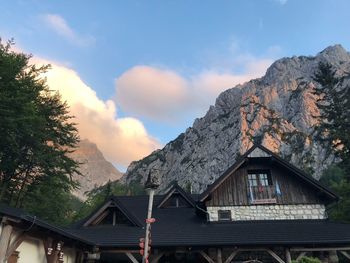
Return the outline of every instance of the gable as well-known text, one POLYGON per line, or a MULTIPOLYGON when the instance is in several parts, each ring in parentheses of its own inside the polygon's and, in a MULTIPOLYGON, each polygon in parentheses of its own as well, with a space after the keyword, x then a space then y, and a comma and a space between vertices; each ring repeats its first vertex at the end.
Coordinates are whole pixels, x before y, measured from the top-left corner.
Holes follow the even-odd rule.
MULTIPOLYGON (((208 199, 217 191, 223 193, 233 187, 232 186, 220 187, 223 184, 238 184, 242 187, 243 191, 247 191, 247 186, 249 186, 247 182, 235 182, 238 178, 233 179, 229 179, 232 175, 242 168, 250 163, 254 160, 258 160, 266 164, 264 169, 271 169, 269 168, 272 164, 276 167, 281 167, 288 171, 288 176, 298 179, 298 184, 302 185, 311 189, 313 193, 317 192, 322 196, 325 203, 329 203, 338 199, 337 195, 314 179, 306 174, 302 171, 296 167, 290 164, 281 158, 264 147, 259 145, 255 145, 250 149, 233 165, 216 180, 213 184, 209 186, 207 190, 201 194, 200 201, 204 201, 208 199)), ((248 201, 243 201, 246 203, 248 201)))
POLYGON ((83 226, 109 225, 112 226, 124 225, 131 226, 142 226, 135 217, 114 197, 113 197, 105 203, 93 213, 92 213, 84 223, 83 226))
POLYGON ((292 174, 292 172, 285 168, 280 166, 273 162, 265 159, 264 161, 251 161, 242 166, 234 172, 216 189, 211 194, 211 198, 206 202, 207 206, 238 206, 242 205, 279 204, 287 205, 298 204, 319 204, 324 203, 323 197, 319 195, 319 191, 292 174))
POLYGON ((258 147, 254 148, 247 156, 250 158, 263 157, 270 157, 273 156, 269 153, 263 150, 261 149, 263 148, 258 147))
POLYGON ((186 193, 178 184, 174 184, 168 191, 164 196, 157 206, 157 208, 171 208, 190 207, 194 207, 195 203, 191 196, 186 193))

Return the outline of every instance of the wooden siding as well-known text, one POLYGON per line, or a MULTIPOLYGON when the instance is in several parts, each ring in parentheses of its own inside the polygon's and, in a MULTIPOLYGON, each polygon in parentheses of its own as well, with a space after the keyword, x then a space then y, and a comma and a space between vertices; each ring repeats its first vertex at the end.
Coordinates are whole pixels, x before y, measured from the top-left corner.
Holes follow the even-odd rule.
POLYGON ((314 204, 323 203, 318 196, 316 191, 294 176, 290 171, 285 168, 282 168, 274 164, 267 161, 267 164, 250 163, 238 169, 223 182, 211 195, 211 199, 206 202, 206 206, 224 206, 247 205, 252 204, 249 198, 248 176, 248 170, 270 170, 272 179, 273 185, 269 190, 270 192, 276 190, 276 180, 278 182, 281 193, 281 195, 275 195, 276 204, 314 204))

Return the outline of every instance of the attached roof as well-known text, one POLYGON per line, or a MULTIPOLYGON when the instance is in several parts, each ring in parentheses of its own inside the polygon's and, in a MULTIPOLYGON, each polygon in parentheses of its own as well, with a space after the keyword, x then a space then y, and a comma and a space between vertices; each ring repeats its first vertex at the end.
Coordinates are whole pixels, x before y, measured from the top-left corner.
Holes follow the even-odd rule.
POLYGON ((175 181, 165 195, 164 194, 164 198, 158 203, 157 208, 161 208, 172 195, 177 194, 181 195, 192 207, 195 207, 195 202, 191 196, 192 195, 187 194, 175 181))
MULTIPOLYGON (((333 245, 350 244, 350 224, 336 223, 325 220, 296 220, 254 221, 240 221, 225 223, 208 223, 205 218, 197 217, 195 208, 186 208, 168 209, 154 208, 152 216, 157 220, 152 226, 152 247, 165 247, 188 246, 193 247, 249 245, 251 246, 268 245, 298 245, 302 246, 325 245, 323 246, 333 245)), ((145 228, 126 226, 115 227, 111 226, 92 226, 86 227, 71 229, 72 233, 76 234, 94 242, 98 246, 105 249, 111 249, 116 247, 123 248, 138 248, 139 239, 145 235, 145 228)), ((121 197, 123 203, 141 220, 146 216, 147 210, 148 196, 137 196, 135 197, 121 197)), ((155 204, 164 197, 160 196, 155 196, 155 204)))
POLYGON ((207 199, 209 195, 223 183, 230 175, 241 167, 250 158, 270 158, 275 161, 280 165, 286 168, 294 173, 298 177, 306 183, 311 186, 319 190, 327 196, 330 200, 335 201, 340 198, 331 190, 312 177, 308 175, 303 171, 280 157, 276 154, 261 145, 254 145, 242 156, 230 167, 212 184, 202 193, 199 199, 202 202, 207 199))
POLYGON ((90 215, 81 222, 79 223, 83 225, 83 226, 87 226, 89 225, 100 215, 107 209, 112 206, 118 208, 133 225, 141 227, 142 223, 131 213, 130 212, 116 196, 111 196, 108 200, 99 207, 90 215))
POLYGON ((35 216, 29 214, 23 210, 21 209, 11 207, 4 204, 0 204, 0 217, 12 217, 10 218, 21 220, 19 221, 30 223, 30 225, 39 227, 40 228, 51 231, 64 237, 70 239, 79 241, 85 244, 92 245, 94 243, 90 241, 83 238, 78 235, 72 233, 64 228, 55 226, 35 216))

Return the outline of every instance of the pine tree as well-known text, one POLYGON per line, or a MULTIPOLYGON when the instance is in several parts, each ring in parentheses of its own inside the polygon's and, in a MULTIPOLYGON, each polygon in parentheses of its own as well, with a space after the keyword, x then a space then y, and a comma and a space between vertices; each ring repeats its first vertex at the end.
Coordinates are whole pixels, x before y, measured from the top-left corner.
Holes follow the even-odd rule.
POLYGON ((350 73, 343 77, 337 77, 335 72, 330 64, 320 63, 318 70, 313 79, 320 84, 315 91, 319 98, 317 102, 320 111, 318 131, 318 139, 325 143, 326 146, 329 146, 334 155, 341 161, 328 169, 321 180, 328 184, 332 188, 340 195, 341 199, 330 211, 331 218, 350 221, 350 87, 346 84, 350 79, 350 73))

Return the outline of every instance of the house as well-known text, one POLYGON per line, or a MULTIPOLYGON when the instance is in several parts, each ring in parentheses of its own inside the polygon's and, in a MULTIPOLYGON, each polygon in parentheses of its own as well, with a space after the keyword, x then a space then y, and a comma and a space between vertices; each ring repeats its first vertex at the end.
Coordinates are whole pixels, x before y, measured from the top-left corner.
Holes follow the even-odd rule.
POLYGON ((0 205, 0 262, 17 263, 55 263, 59 262, 70 263, 79 262, 80 259, 83 258, 86 251, 93 251, 94 244, 87 240, 81 238, 59 227, 50 224, 34 216, 28 214, 22 210, 10 207, 4 205, 0 205))
MULTIPOLYGON (((185 192, 179 185, 173 184, 163 195, 154 195, 153 208, 153 216, 156 220, 151 229, 151 251, 150 262, 200 262, 219 263, 240 262, 250 260, 259 260, 265 262, 290 262, 305 255, 313 255, 321 258, 326 262, 337 262, 339 255, 350 261, 350 224, 328 221, 326 206, 339 200, 337 195, 314 179, 262 146, 255 145, 201 194, 192 194, 185 192)), ((89 216, 60 233, 60 238, 75 239, 80 255, 85 252, 85 257, 76 258, 76 262, 141 262, 139 241, 145 234, 145 219, 147 212, 148 196, 112 196, 89 216)))

